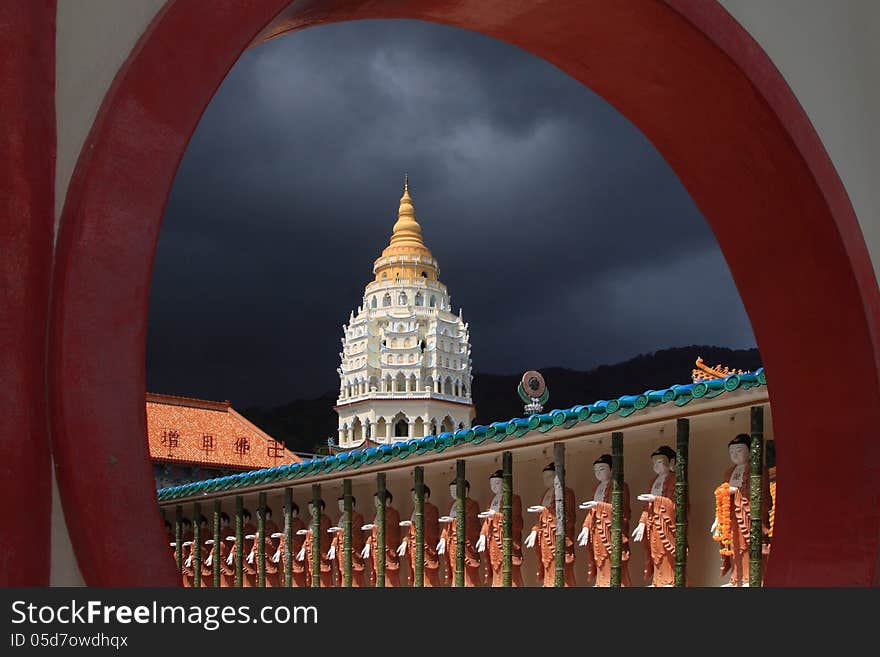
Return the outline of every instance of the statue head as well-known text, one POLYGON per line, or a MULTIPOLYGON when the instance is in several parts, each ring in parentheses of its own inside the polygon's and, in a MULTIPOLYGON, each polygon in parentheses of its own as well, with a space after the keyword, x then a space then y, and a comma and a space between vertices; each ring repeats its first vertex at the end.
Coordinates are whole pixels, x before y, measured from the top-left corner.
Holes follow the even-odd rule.
POLYGON ((251 515, 248 509, 243 509, 242 512, 243 521, 248 523, 251 519, 251 515))
POLYGON ((652 463, 652 468, 655 473, 659 475, 665 475, 669 473, 674 466, 676 453, 670 446, 664 445, 655 450, 651 455, 652 463))
POLYGON ((545 486, 549 488, 554 486, 555 475, 556 473, 555 463, 551 462, 543 469, 542 474, 542 479, 545 486))
MULTIPOLYGON (((319 499, 319 505, 320 511, 322 514, 324 510, 326 505, 324 500, 323 499, 319 499)), ((308 508, 311 515, 314 511, 314 501, 309 501, 308 508)))
POLYGON ((230 520, 229 515, 225 512, 221 512, 220 517, 220 522, 222 527, 228 527, 230 524, 230 520))
POLYGON ((498 469, 490 475, 489 479, 489 483, 490 489, 496 495, 501 493, 503 488, 503 484, 504 474, 502 469, 498 469))
POLYGON ((594 469, 594 475, 599 482, 606 483, 612 480, 612 458, 610 454, 604 454, 595 460, 593 465, 594 469))
POLYGON ((298 506, 295 502, 292 502, 291 507, 291 516, 292 518, 296 518, 299 516, 300 510, 298 506))
POLYGON ((267 521, 271 519, 272 515, 272 511, 270 507, 266 506, 263 508, 264 516, 265 520, 267 521))
MULTIPOLYGON (((450 496, 454 501, 457 497, 457 484, 456 480, 452 480, 449 485, 450 496)), ((470 486, 468 481, 466 480, 464 481, 465 497, 469 496, 469 490, 470 486)))
MULTIPOLYGON (((345 495, 338 497, 338 508, 340 512, 344 512, 345 508, 345 495)), ((356 508, 356 504, 357 504, 355 496, 351 496, 351 500, 352 508, 356 508)))
POLYGON ((731 462, 735 465, 745 465, 749 460, 751 440, 749 434, 738 434, 738 435, 729 442, 729 453, 731 462))
MULTIPOLYGON (((385 493, 385 505, 386 507, 390 506, 393 501, 393 496, 390 491, 386 490, 385 493)), ((379 501, 379 496, 378 492, 374 494, 374 504, 377 508, 380 506, 379 501)))
MULTIPOLYGON (((423 485, 424 497, 426 501, 429 499, 431 494, 430 489, 427 485, 423 485)), ((414 502, 417 496, 416 493, 416 488, 411 488, 412 498, 414 502)))
POLYGON ((181 520, 182 528, 183 526, 184 531, 191 529, 192 525, 192 521, 189 519, 185 517, 184 516, 181 520))

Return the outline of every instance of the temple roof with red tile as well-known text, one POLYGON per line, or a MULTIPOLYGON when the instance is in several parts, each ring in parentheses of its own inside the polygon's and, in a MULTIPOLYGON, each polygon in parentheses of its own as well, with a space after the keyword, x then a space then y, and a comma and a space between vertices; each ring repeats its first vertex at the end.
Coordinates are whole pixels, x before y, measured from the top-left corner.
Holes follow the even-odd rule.
POLYGON ((231 408, 229 400, 220 402, 167 395, 146 393, 147 428, 150 456, 153 462, 188 464, 207 467, 248 470, 297 463, 302 460, 281 444, 231 408))

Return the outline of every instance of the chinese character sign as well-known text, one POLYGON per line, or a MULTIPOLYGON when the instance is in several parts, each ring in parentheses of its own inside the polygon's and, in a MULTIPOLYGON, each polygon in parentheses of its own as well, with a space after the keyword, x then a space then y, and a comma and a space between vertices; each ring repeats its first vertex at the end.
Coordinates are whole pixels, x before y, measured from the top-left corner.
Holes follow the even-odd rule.
POLYGON ((162 445, 167 447, 170 449, 175 448, 179 446, 179 431, 171 429, 167 429, 163 431, 161 442, 162 445))
POLYGON ((235 439, 234 446, 234 450, 237 455, 243 456, 250 451, 249 437, 239 437, 235 439))

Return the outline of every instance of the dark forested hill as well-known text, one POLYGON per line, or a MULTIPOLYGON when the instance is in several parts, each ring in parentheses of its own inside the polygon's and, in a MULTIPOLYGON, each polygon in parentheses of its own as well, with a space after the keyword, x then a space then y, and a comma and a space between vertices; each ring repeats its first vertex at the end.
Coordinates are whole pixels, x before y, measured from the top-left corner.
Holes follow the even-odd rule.
MULTIPOLYGON (((723 364, 735 369, 752 370, 762 366, 758 349, 736 350, 711 346, 686 346, 640 355, 622 363, 601 366, 586 372, 557 367, 540 368, 550 390, 550 399, 545 409, 561 408, 669 386, 674 383, 689 383, 695 359, 700 355, 708 365, 723 364)), ((338 393, 334 390, 314 399, 293 401, 273 408, 252 407, 243 410, 242 414, 274 437, 285 442, 289 449, 301 452, 323 451, 328 436, 337 436, 337 416, 333 409, 338 393)), ((472 392, 477 411, 476 425, 521 416, 524 410, 516 391, 521 373, 502 375, 475 373, 472 392)))

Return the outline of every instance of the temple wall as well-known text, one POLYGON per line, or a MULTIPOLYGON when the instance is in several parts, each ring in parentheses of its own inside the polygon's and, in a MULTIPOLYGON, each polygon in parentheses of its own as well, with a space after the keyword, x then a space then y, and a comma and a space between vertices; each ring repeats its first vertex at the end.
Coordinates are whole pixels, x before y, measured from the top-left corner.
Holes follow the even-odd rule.
MULTIPOLYGON (((714 488, 721 483, 725 471, 730 465, 726 443, 738 433, 748 432, 750 427, 749 408, 697 416, 691 419, 690 449, 689 586, 716 586, 724 582, 719 576, 718 546, 708 533, 714 517, 714 488)), ((466 457, 467 478, 471 485, 471 495, 485 510, 493 497, 488 484, 488 476, 501 466, 501 451, 492 454, 467 456, 468 451, 441 453, 447 459, 425 465, 425 482, 431 489, 431 499, 443 515, 449 512, 452 502, 448 484, 455 478, 455 457, 466 457)), ((649 455, 662 443, 675 447, 675 420, 649 423, 627 431, 624 436, 625 479, 631 490, 633 516, 631 532, 643 507, 635 499, 638 494, 649 492, 653 477, 649 455)), ((512 451, 514 460, 514 492, 522 497, 524 515, 524 539, 537 516, 524 511, 529 505, 540 504, 544 491, 540 473, 553 458, 552 444, 515 448, 515 439, 509 439, 500 445, 512 451)), ((576 439, 566 443, 566 484, 573 489, 578 504, 592 498, 595 482, 592 463, 600 454, 610 452, 610 432, 594 437, 576 439)), ((411 496, 413 467, 387 471, 387 487, 394 497, 393 504, 404 520, 414 511, 411 496)), ((356 476, 357 470, 344 473, 352 477, 354 494, 366 522, 371 522, 374 514, 372 504, 376 483, 375 474, 356 476)), ((335 524, 339 515, 335 501, 342 495, 342 472, 337 479, 322 482, 322 493, 331 519, 335 524)), ((634 585, 642 585, 645 557, 643 544, 634 544, 630 566, 630 576, 634 585)), ((301 508, 301 517, 307 518, 307 506, 311 496, 311 483, 294 486, 294 500, 301 508)), ((536 560, 532 550, 525 550, 523 576, 527 586, 535 586, 536 560)), ((577 547, 575 566, 577 585, 586 586, 586 548, 577 547)), ((281 491, 270 491, 267 500, 280 527, 283 523, 283 500, 281 491)), ((767 441, 774 438, 769 406, 764 404, 767 441)), ((245 505, 253 514, 257 504, 257 494, 245 495, 245 505)), ((586 512, 577 508, 575 533, 579 534, 586 512)), ((231 514, 234 509, 234 497, 224 500, 223 510, 231 514)), ((567 432, 556 430, 561 438, 567 432)))
POLYGON ((880 188, 875 184, 880 167, 880 131, 875 126, 880 113, 880 87, 876 83, 876 62, 880 60, 880 41, 876 37, 876 27, 880 22, 880 3, 860 0, 774 0, 770 2, 755 0, 719 0, 722 4, 762 47, 786 80, 811 121, 842 180, 854 208, 872 260, 875 276, 880 276, 880 188))

